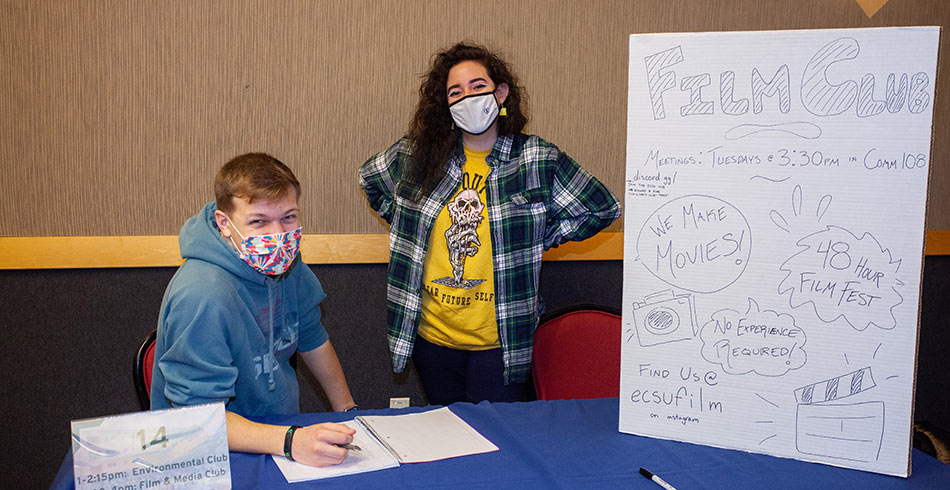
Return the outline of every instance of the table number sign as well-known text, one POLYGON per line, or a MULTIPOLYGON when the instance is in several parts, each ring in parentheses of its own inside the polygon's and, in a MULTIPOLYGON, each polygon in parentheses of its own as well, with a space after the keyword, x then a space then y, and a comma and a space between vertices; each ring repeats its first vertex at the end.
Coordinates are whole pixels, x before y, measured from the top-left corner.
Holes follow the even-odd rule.
POLYGON ((216 403, 72 421, 71 426, 75 485, 77 490, 101 490, 189 488, 231 489, 230 470, 224 404, 216 403))

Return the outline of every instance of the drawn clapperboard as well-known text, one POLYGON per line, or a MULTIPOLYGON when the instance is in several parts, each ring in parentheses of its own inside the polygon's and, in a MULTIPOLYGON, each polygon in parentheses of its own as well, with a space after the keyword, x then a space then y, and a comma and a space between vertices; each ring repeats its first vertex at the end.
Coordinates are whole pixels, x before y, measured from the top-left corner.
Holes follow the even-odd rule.
POLYGON ((885 422, 885 404, 882 400, 854 401, 860 395, 875 387, 870 367, 866 367, 856 371, 808 385, 795 390, 795 396, 798 402, 796 420, 796 447, 802 454, 849 459, 855 461, 876 461, 880 454, 885 422))
POLYGON ((621 432, 761 453, 893 475, 909 476, 918 317, 939 27, 649 34, 630 36, 627 167, 625 186, 623 326, 619 426, 621 432))

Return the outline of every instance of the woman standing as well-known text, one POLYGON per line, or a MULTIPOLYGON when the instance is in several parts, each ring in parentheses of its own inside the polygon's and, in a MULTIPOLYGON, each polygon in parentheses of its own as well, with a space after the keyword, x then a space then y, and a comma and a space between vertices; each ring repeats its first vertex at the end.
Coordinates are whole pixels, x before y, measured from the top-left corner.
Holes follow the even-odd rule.
POLYGON ((587 239, 614 221, 622 213, 618 202, 609 190, 558 148, 536 136, 520 133, 527 121, 522 105, 522 89, 504 61, 482 46, 460 43, 436 54, 420 88, 420 98, 406 137, 369 159, 360 169, 360 181, 371 207, 390 224, 390 256, 387 293, 388 340, 395 372, 402 372, 411 354, 430 404, 447 404, 458 401, 520 401, 530 368, 533 336, 539 313, 538 290, 542 251, 567 241, 587 239))

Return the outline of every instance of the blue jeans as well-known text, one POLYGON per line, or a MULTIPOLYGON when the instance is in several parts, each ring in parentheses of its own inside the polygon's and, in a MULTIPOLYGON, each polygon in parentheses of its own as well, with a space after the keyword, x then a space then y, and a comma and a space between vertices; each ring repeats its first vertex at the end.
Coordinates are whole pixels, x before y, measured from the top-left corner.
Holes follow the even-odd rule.
POLYGON ((414 346, 412 357, 415 368, 418 373, 429 403, 435 405, 445 405, 461 401, 476 403, 481 401, 500 402, 523 401, 525 383, 504 384, 504 366, 501 348, 478 351, 459 350, 432 344, 421 337, 417 336, 414 346))

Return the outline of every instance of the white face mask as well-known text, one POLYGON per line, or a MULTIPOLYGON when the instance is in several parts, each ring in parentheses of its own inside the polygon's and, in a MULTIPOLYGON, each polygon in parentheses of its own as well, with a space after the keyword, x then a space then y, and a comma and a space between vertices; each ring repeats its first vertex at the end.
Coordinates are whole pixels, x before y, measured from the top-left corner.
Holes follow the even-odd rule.
POLYGON ((499 108, 493 92, 475 94, 464 97, 452 103, 449 107, 453 120, 461 129, 470 134, 477 135, 484 133, 496 119, 499 113, 499 108))

